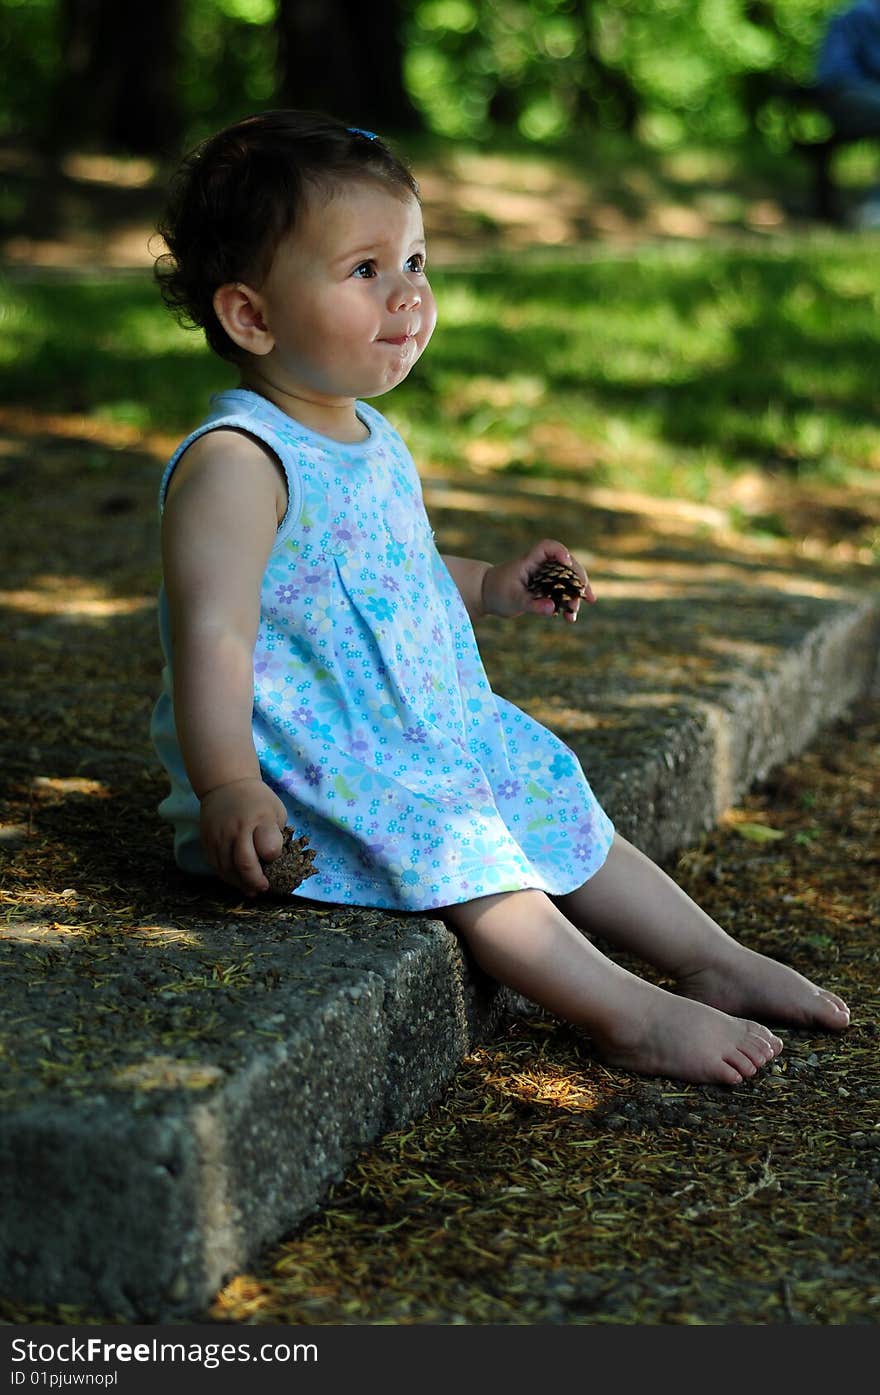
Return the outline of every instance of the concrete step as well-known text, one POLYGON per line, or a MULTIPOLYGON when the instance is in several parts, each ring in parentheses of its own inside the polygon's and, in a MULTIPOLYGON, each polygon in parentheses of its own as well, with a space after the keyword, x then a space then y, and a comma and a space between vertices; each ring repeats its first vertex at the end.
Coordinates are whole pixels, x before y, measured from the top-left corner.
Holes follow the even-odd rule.
MULTIPOLYGON (((21 1301, 80 1305, 92 1313, 151 1322, 198 1315, 224 1281, 316 1209, 357 1153, 383 1132, 403 1125, 439 1096, 465 1054, 524 1003, 474 970, 451 933, 431 915, 401 916, 298 902, 256 937, 253 925, 187 923, 157 957, 155 941, 131 936, 98 946, 84 941, 55 950, 52 1002, 38 1005, 57 1032, 78 1013, 111 1011, 114 995, 150 983, 156 1004, 156 1036, 140 1059, 116 1070, 92 1070, 60 1087, 43 1077, 19 1093, 0 1120, 0 1289, 21 1301), (215 965, 248 961, 244 984, 222 1000, 219 1025, 185 1034, 186 982, 215 965)), ((880 603, 842 585, 708 585, 704 577, 664 618, 661 599, 638 601, 641 630, 651 634, 650 662, 617 661, 633 601, 610 594, 602 626, 585 622, 565 643, 556 682, 551 650, 536 688, 554 700, 536 714, 572 745, 619 830, 656 860, 695 840, 754 782, 806 744, 876 682, 880 603), (697 636, 703 660, 710 650, 724 661, 693 668, 697 636), (646 626, 645 606, 659 623, 646 626)), ((49 920, 28 935, 11 925, 0 933, 0 949, 21 974, 23 939, 31 956, 53 953, 49 920)), ((526 688, 506 695, 528 707, 526 688)), ((494 638, 485 643, 490 677, 494 638)))

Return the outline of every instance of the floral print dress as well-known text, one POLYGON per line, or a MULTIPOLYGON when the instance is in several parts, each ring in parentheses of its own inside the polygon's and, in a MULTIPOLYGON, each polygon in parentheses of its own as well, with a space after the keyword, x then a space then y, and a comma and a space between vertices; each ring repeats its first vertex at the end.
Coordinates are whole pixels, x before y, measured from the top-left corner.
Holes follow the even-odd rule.
MULTIPOLYGON (((289 823, 315 848, 315 873, 293 895, 313 900, 418 911, 526 887, 561 895, 581 885, 603 864, 611 844, 614 826, 597 802, 574 755, 556 736, 490 689, 467 610, 434 542, 415 465, 401 438, 375 408, 358 402, 357 413, 371 434, 362 444, 341 444, 314 433, 253 392, 239 388, 214 397, 210 417, 175 451, 162 479, 160 507, 174 466, 188 445, 207 430, 233 426, 263 440, 277 456, 286 474, 290 501, 264 575, 254 665, 253 737, 264 778, 286 804, 289 823)), ((197 799, 188 783, 174 733, 167 604, 160 592, 160 629, 166 661, 164 688, 153 715, 152 736, 172 785, 159 810, 174 826, 176 859, 186 871, 210 871, 199 843, 197 799)))

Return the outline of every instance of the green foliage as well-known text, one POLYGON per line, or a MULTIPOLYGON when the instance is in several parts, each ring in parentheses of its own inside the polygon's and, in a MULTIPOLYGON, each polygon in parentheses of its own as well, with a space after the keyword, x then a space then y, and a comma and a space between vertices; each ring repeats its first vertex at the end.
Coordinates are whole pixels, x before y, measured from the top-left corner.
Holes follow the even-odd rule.
POLYGON ((551 140, 570 129, 577 111, 588 36, 581 14, 568 0, 447 0, 418 0, 411 6, 406 71, 409 87, 432 129, 446 136, 480 137, 491 130, 493 107, 500 111, 503 120, 513 118, 520 134, 531 140, 551 140))
MULTIPOLYGON (((735 142, 756 125, 772 148, 786 148, 795 127, 799 135, 822 134, 820 116, 796 114, 774 90, 778 79, 808 79, 826 19, 841 0, 399 0, 406 49, 404 78, 429 131, 444 137, 484 140, 510 129, 529 142, 547 143, 575 135, 587 124, 609 129, 627 126, 657 145, 670 145, 684 137, 735 142)), ((183 0, 180 58, 180 88, 189 139, 274 99, 277 0, 183 0)), ((61 0, 0 0, 0 134, 40 132, 59 67, 61 0)))
POLYGON ((180 85, 185 97, 185 117, 190 142, 199 139, 231 121, 273 103, 276 50, 274 26, 276 0, 185 0, 180 53, 180 85))
POLYGON ((0 137, 17 136, 27 138, 35 132, 42 132, 47 99, 58 68, 59 54, 57 15, 58 0, 3 0, 0 4, 0 137))
POLYGON ((639 255, 574 262, 563 256, 500 262, 493 268, 460 271, 439 279, 440 329, 424 360, 388 405, 420 459, 467 459, 473 441, 491 442, 502 471, 553 475, 561 470, 548 441, 565 440, 571 478, 591 483, 706 501, 735 472, 755 470, 842 483, 868 475, 876 463, 874 389, 869 366, 874 358, 880 302, 874 268, 876 243, 851 239, 790 253, 663 247, 639 255))
POLYGON ((723 140, 741 139, 754 119, 772 142, 783 143, 783 127, 792 119, 769 79, 808 80, 827 17, 840 0, 600 0, 579 4, 569 0, 413 0, 408 31, 407 80, 432 129, 448 137, 484 138, 498 125, 512 125, 530 141, 552 141, 575 130, 585 115, 595 124, 614 129, 625 122, 628 107, 637 112, 642 133, 657 144, 673 144, 685 136, 723 140))
MULTIPOLYGON (((579 262, 564 253, 502 259, 487 267, 444 271, 434 276, 441 324, 428 351, 407 382, 379 404, 402 429, 422 467, 471 459, 474 446, 493 452, 493 468, 519 475, 559 475, 590 484, 707 501, 741 472, 755 471, 846 486, 870 478, 877 465, 875 363, 880 296, 876 275, 876 239, 851 236, 790 251, 675 246, 579 262)), ((96 417, 174 434, 184 432, 200 417, 210 393, 233 383, 234 373, 205 350, 200 334, 181 331, 159 303, 158 293, 147 278, 8 285, 4 293, 0 361, 4 399, 58 411, 87 411, 96 417)), ((780 529, 769 514, 760 526, 769 533, 780 529)))

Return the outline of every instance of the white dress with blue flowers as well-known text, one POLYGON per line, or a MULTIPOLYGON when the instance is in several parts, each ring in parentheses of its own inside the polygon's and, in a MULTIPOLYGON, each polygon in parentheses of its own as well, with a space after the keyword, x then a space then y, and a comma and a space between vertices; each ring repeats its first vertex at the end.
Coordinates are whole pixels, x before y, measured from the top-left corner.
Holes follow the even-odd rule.
MULTIPOLYGON (((308 899, 416 911, 462 902, 487 894, 532 887, 559 895, 577 888, 603 865, 614 833, 571 751, 552 733, 491 690, 461 596, 434 543, 414 462, 400 437, 373 407, 359 402, 356 411, 371 434, 363 443, 341 444, 315 434, 252 391, 239 389, 217 395, 208 419, 174 453, 162 479, 161 502, 179 455, 200 435, 219 426, 239 428, 268 444, 286 473, 290 500, 264 575, 255 655, 253 737, 264 778, 286 804, 289 822, 315 848, 315 873, 294 894, 308 899)), ((160 626, 166 660, 164 688, 153 715, 152 736, 172 785, 159 810, 174 826, 176 861, 189 872, 210 872, 199 842, 199 804, 187 779, 174 732, 167 603, 160 593, 160 626)))

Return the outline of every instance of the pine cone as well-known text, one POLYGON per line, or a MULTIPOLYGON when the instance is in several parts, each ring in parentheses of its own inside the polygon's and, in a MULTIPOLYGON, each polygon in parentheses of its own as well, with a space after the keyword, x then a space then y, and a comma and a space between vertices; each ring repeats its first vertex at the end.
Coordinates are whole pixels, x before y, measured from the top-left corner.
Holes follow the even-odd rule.
POLYGON ((547 559, 532 573, 528 583, 528 589, 534 596, 553 599, 554 604, 554 615, 562 610, 570 611, 573 607, 568 603, 584 595, 583 582, 577 573, 568 565, 552 559, 547 559))
POLYGON ((269 882, 268 894, 282 896, 289 894, 307 878, 315 874, 315 870, 312 866, 315 856, 315 850, 307 846, 307 837, 294 838, 294 830, 290 825, 284 829, 282 851, 279 857, 267 863, 262 863, 263 871, 269 882))

